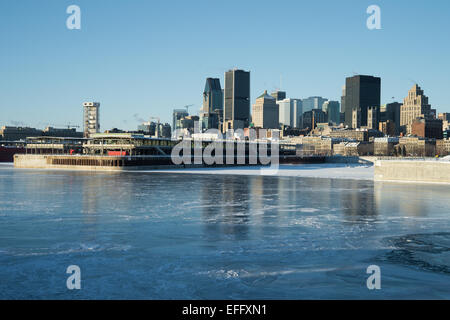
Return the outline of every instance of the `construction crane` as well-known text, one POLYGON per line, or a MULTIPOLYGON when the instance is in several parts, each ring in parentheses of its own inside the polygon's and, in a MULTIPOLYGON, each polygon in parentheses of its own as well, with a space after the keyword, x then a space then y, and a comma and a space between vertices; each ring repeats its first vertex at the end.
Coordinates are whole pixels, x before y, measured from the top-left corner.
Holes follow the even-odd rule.
POLYGON ((76 128, 80 128, 80 126, 78 125, 73 125, 69 123, 64 125, 56 124, 47 124, 47 126, 56 127, 67 127, 67 129, 76 128))

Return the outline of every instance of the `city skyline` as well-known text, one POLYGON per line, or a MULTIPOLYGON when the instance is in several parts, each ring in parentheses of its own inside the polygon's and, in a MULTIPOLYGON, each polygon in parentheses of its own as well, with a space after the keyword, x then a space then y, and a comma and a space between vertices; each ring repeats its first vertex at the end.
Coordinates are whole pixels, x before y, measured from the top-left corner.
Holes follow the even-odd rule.
POLYGON ((2 70, 0 102, 0 125, 52 126, 60 127, 69 123, 82 125, 81 103, 85 101, 99 101, 102 105, 102 128, 136 129, 139 117, 148 120, 150 116, 160 117, 162 122, 171 122, 172 110, 193 104, 190 114, 199 114, 205 79, 209 77, 219 78, 224 85, 224 72, 235 67, 251 71, 250 104, 265 90, 272 91, 279 89, 286 91, 288 98, 305 98, 318 95, 339 102, 345 78, 356 74, 369 74, 382 78, 381 91, 381 104, 403 100, 413 83, 419 84, 430 98, 430 104, 440 112, 450 112, 450 106, 445 95, 450 82, 444 69, 450 46, 442 40, 424 36, 450 28, 444 14, 450 5, 443 1, 432 7, 418 2, 413 6, 408 6, 406 0, 393 4, 386 1, 378 1, 382 14, 382 30, 368 30, 365 25, 368 1, 350 1, 344 4, 323 3, 301 4, 288 1, 283 2, 284 14, 290 16, 297 12, 309 12, 293 22, 285 16, 279 16, 286 22, 282 27, 277 23, 264 25, 256 18, 267 6, 242 3, 236 17, 246 20, 236 22, 228 32, 220 24, 213 32, 198 22, 184 21, 182 15, 197 16, 198 6, 224 17, 227 7, 217 3, 210 8, 200 1, 189 6, 178 1, 173 5, 181 10, 168 10, 168 5, 163 3, 153 6, 142 1, 136 1, 136 6, 116 5, 111 9, 105 1, 91 2, 77 1, 82 13, 81 31, 65 29, 66 9, 70 2, 36 4, 30 1, 25 1, 20 4, 0 4, 1 12, 10 12, 0 21, 2 45, 0 66, 2 70), (431 50, 406 50, 412 39, 422 36, 431 50), (279 42, 289 44, 287 51, 279 47, 267 48, 263 40, 278 35, 279 42), (228 47, 225 41, 235 35, 235 45, 228 47), (346 32, 352 34, 351 40, 345 37, 346 32), (165 22, 167 16, 172 24, 165 22))

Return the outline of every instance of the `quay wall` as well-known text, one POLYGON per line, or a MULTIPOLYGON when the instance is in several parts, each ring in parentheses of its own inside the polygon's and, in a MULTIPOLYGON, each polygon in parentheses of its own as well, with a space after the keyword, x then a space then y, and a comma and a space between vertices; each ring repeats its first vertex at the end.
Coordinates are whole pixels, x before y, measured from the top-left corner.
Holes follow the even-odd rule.
MULTIPOLYGON (((58 156, 46 155, 35 155, 19 154, 14 155, 14 167, 18 168, 41 169, 57 169, 80 170, 84 170, 119 171, 125 168, 118 166, 102 166, 80 165, 58 165, 52 164, 51 159, 58 158, 63 158, 58 156)), ((79 156, 69 156, 77 160, 87 159, 87 157, 79 156)))
POLYGON ((394 181, 413 182, 436 183, 450 183, 450 162, 442 161, 433 161, 397 160, 379 160, 375 162, 374 169, 374 181, 394 181))

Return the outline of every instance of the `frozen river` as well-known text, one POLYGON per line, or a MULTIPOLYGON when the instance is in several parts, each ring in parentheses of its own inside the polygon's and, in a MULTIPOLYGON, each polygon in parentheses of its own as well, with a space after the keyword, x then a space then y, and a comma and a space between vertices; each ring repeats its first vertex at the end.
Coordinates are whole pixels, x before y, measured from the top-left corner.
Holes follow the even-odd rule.
POLYGON ((450 298, 450 186, 378 183, 372 181, 373 168, 339 165, 308 165, 283 168, 277 176, 263 176, 244 170, 202 170, 157 172, 91 173, 87 172, 18 170, 3 164, 0 168, 0 298, 59 299, 291 299, 327 299, 450 298), (66 286, 66 267, 77 264, 81 271, 81 290, 68 290, 66 286), (366 267, 377 264, 381 270, 381 290, 368 290, 366 267))

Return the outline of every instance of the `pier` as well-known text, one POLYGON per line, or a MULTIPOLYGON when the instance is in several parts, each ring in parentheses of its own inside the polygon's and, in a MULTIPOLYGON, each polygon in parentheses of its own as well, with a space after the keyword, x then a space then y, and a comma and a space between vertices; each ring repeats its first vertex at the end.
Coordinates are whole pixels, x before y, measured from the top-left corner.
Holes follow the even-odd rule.
POLYGON ((276 144, 277 150, 272 150, 273 145, 267 141, 253 141, 225 140, 207 141, 183 140, 184 147, 177 151, 182 163, 175 163, 172 153, 175 147, 180 145, 181 140, 148 138, 143 135, 123 134, 97 134, 90 138, 56 138, 42 137, 31 139, 27 145, 24 154, 16 154, 14 158, 14 166, 18 168, 63 169, 120 171, 123 170, 143 170, 177 168, 270 165, 274 160, 282 164, 315 163, 325 162, 325 156, 298 154, 295 144, 276 144), (205 158, 206 148, 213 146, 213 151, 209 150, 209 161, 205 158))

